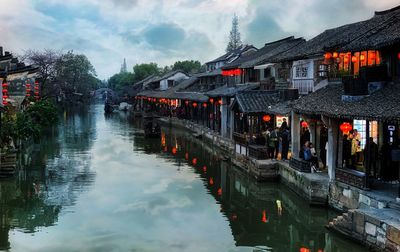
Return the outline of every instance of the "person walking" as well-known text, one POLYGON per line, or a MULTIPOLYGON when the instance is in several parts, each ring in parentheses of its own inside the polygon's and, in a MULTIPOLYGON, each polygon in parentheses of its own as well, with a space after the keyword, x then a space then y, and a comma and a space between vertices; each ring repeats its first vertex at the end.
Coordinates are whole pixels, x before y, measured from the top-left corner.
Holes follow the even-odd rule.
POLYGON ((286 128, 284 128, 281 134, 281 142, 282 146, 281 159, 283 160, 287 160, 288 158, 289 145, 290 139, 290 134, 288 129, 286 128))

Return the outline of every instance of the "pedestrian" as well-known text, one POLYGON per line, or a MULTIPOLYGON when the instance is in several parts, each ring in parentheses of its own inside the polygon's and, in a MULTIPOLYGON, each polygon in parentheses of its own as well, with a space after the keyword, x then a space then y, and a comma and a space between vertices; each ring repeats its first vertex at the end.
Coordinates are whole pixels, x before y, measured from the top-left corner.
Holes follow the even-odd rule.
POLYGON ((277 127, 270 133, 271 140, 273 143, 273 151, 274 155, 273 159, 276 160, 278 158, 279 150, 279 130, 277 127))
POLYGON ((369 140, 369 152, 367 152, 367 148, 364 149, 364 157, 367 157, 368 153, 370 155, 369 160, 370 161, 369 165, 370 171, 374 172, 373 173, 373 177, 377 178, 378 177, 377 172, 377 164, 379 152, 378 147, 378 145, 374 142, 373 137, 370 137, 369 140))
POLYGON ((311 157, 311 161, 317 170, 318 168, 319 170, 319 163, 317 153, 313 145, 314 144, 310 142, 309 145, 310 150, 312 158, 311 157))
POLYGON ((349 138, 347 134, 346 134, 344 135, 343 136, 343 163, 346 169, 351 167, 351 140, 349 140, 349 138))
POLYGON ((289 145, 290 139, 290 133, 288 129, 286 128, 282 131, 281 136, 281 143, 282 147, 281 158, 283 160, 287 160, 288 158, 289 145))
POLYGON ((272 129, 267 130, 266 141, 267 152, 268 158, 273 159, 274 159, 275 153, 274 154, 275 148, 275 143, 272 138, 271 135, 272 131, 273 133, 272 129))
POLYGON ((327 153, 326 144, 328 140, 327 129, 324 125, 321 129, 320 136, 320 142, 319 146, 320 152, 320 158, 323 165, 323 169, 326 169, 327 161, 327 153))

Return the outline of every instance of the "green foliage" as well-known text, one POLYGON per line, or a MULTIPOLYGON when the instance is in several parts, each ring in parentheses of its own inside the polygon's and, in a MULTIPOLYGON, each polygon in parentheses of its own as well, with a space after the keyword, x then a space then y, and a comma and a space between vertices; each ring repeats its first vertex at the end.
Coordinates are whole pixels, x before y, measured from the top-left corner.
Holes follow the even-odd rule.
POLYGON ((134 74, 133 74, 129 72, 123 72, 114 75, 109 79, 108 84, 109 82, 109 87, 116 90, 119 90, 126 86, 131 85, 134 83, 134 74))
POLYGON ((144 79, 153 74, 158 74, 159 72, 159 68, 157 64, 155 63, 145 63, 143 64, 137 64, 133 67, 134 77, 134 81, 136 82, 144 79))
POLYGON ((25 111, 16 113, 11 110, 6 111, 2 119, 2 126, 0 135, 2 147, 7 146, 12 138, 15 141, 19 139, 22 140, 32 137, 37 138, 46 129, 52 126, 58 122, 58 114, 57 109, 54 104, 46 100, 41 100, 36 102, 32 102, 28 108, 25 111))
POLYGON ((201 69, 201 63, 198 61, 191 60, 188 60, 184 61, 179 61, 175 62, 173 66, 172 65, 172 70, 181 70, 186 72, 187 73, 198 73, 201 69))

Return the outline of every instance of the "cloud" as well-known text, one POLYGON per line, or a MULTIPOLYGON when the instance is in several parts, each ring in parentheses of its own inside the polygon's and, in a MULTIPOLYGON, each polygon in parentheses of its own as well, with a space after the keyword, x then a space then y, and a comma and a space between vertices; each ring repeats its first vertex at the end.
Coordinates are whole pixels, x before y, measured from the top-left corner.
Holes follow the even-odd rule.
POLYGON ((125 213, 135 211, 143 211, 151 215, 160 215, 160 212, 164 214, 168 210, 179 208, 183 208, 192 205, 192 201, 187 197, 183 197, 175 200, 161 198, 145 202, 146 201, 141 201, 129 204, 124 205, 119 207, 114 212, 118 214, 121 213, 125 213))
POLYGON ((119 71, 123 58, 127 59, 129 70, 135 64, 145 62, 157 62, 160 66, 172 64, 175 60, 196 59, 202 62, 215 58, 224 52, 228 38, 233 13, 238 14, 243 41, 260 46, 267 42, 291 35, 302 36, 308 39, 329 28, 370 18, 375 10, 383 10, 398 5, 398 0, 377 1, 373 0, 334 0, 330 1, 310 0, 299 1, 295 0, 232 0, 104 0, 37 0, 33 1, 19 0, 2 0, 0 19, 0 34, 2 34, 2 47, 20 54, 24 50, 50 48, 68 50, 86 54, 96 69, 100 78, 107 78, 119 71))

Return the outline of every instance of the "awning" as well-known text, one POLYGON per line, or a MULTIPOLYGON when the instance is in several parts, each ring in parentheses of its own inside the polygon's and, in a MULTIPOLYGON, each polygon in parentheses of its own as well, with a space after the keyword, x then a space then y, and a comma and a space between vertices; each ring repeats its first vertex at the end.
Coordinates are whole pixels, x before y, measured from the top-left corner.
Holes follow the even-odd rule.
POLYGON ((254 67, 254 69, 265 69, 276 64, 272 63, 266 63, 268 64, 259 65, 254 67))

